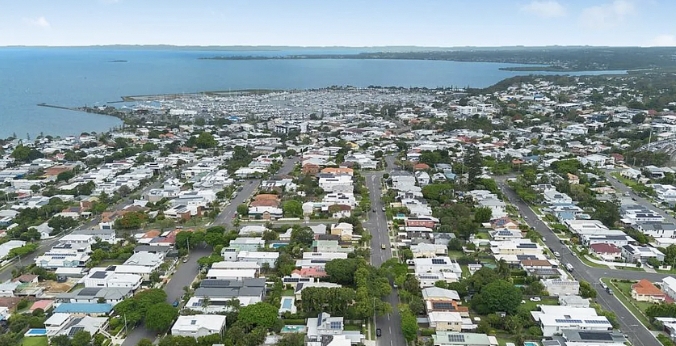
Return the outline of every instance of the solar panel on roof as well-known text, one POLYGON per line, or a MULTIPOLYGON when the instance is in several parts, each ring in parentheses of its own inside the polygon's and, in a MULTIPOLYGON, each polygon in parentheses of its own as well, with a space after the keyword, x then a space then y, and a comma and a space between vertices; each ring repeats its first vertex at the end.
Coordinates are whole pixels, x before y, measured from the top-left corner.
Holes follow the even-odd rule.
POLYGON ((438 258, 434 258, 432 259, 431 260, 432 264, 446 264, 446 261, 443 259, 438 258))
POLYGON ((84 329, 84 327, 80 326, 75 326, 70 329, 68 333, 68 337, 73 337, 77 332, 85 330, 84 329))
POLYGON ((609 322, 604 320, 585 320, 586 323, 591 324, 609 324, 609 322))
POLYGON ((330 328, 333 329, 341 329, 342 325, 342 323, 340 322, 330 322, 330 328))
POLYGON ((452 304, 451 303, 443 302, 439 302, 437 303, 432 303, 432 306, 434 310, 454 310, 454 308, 452 304))
POLYGON ((582 340, 586 340, 605 341, 612 341, 612 337, 613 336, 608 333, 600 332, 602 333, 594 332, 587 332, 581 331, 580 330, 579 335, 582 340))
POLYGON ((522 244, 518 244, 520 245, 516 247, 525 248, 536 248, 537 246, 536 244, 530 243, 526 243, 522 244))
POLYGON ((555 319, 555 322, 560 323, 582 323, 582 320, 572 319, 555 319))
POLYGON ((89 277, 97 279, 102 279, 106 277, 106 272, 102 271, 98 271, 96 272, 95 272, 89 277))
POLYGON ((101 289, 102 288, 94 287, 86 287, 88 288, 83 288, 78 294, 78 295, 83 296, 93 296, 97 294, 101 289))
POLYGON ((465 336, 461 334, 448 334, 449 343, 450 342, 465 342, 465 336))

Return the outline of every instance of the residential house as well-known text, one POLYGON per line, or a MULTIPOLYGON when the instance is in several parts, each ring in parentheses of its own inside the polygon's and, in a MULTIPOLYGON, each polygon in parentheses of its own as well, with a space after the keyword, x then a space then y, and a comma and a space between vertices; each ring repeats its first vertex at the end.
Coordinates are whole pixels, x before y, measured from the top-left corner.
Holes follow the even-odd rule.
POLYGON ((666 294, 663 292, 651 282, 645 279, 641 279, 636 283, 631 286, 631 295, 634 300, 639 301, 644 301, 654 303, 664 302, 666 299, 666 294))
POLYGON ((589 245, 591 252, 604 259, 604 260, 608 260, 612 261, 618 258, 621 258, 621 249, 613 244, 601 243, 596 243, 589 245))
POLYGON ((188 301, 185 306, 193 310, 197 310, 206 313, 216 313, 230 311, 232 300, 238 300, 241 306, 246 306, 263 301, 265 294, 265 279, 261 278, 250 279, 246 278, 238 280, 218 280, 206 279, 201 281, 200 287, 196 289, 192 297, 188 301))
POLYGON ((646 262, 650 258, 655 258, 660 262, 664 261, 664 255, 662 252, 655 248, 647 246, 639 246, 628 244, 621 248, 622 257, 629 263, 640 262, 646 262))
POLYGON ((428 318, 430 327, 438 331, 451 331, 460 332, 462 329, 462 316, 457 312, 436 311, 428 312, 428 318))
POLYGON ((532 311, 531 314, 535 320, 540 325, 544 337, 551 337, 556 335, 560 335, 567 329, 591 331, 609 331, 613 329, 612 325, 605 316, 599 316, 594 308, 574 308, 566 306, 556 306, 540 305, 540 311, 532 311))
POLYGON ((432 336, 434 346, 496 346, 498 343, 496 338, 485 334, 477 333, 463 333, 444 331, 438 331, 432 336))
POLYGON ((171 329, 171 334, 175 336, 181 336, 198 338, 209 335, 217 334, 222 335, 226 326, 226 316, 209 314, 210 315, 201 314, 199 315, 191 315, 179 316, 171 329))
MULTIPOLYGON (((332 338, 346 339, 353 344, 363 343, 365 337, 358 331, 348 331, 344 330, 344 324, 343 317, 333 317, 327 313, 320 313, 317 318, 308 318, 306 326, 306 339, 309 343, 305 344, 309 346, 320 345, 333 346, 332 338)), ((341 343, 337 345, 342 346, 347 344, 341 343)))

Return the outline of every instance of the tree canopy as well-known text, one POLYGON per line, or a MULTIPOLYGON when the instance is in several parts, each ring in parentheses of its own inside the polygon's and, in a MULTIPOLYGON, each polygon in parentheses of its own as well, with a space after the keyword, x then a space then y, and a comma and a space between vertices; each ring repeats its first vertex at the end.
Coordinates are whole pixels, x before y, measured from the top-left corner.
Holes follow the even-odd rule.
POLYGON ((521 290, 511 283, 503 280, 496 280, 488 284, 481 289, 480 293, 475 295, 471 301, 471 305, 474 310, 481 315, 485 315, 498 312, 505 312, 509 314, 515 314, 521 302, 522 298, 522 294, 521 290))

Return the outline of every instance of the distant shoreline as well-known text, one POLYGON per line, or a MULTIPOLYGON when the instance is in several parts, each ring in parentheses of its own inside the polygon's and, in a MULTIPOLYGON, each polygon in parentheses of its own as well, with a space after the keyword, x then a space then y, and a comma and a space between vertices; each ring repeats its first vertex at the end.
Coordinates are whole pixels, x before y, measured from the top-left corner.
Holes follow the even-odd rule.
POLYGON ((525 66, 503 67, 498 69, 504 71, 527 72, 581 72, 588 71, 592 72, 613 71, 608 69, 579 69, 567 68, 559 66, 542 66, 538 63, 494 61, 476 60, 448 59, 437 59, 435 58, 429 59, 406 57, 392 57, 357 54, 319 55, 309 54, 311 55, 268 56, 224 56, 204 57, 196 58, 199 60, 213 60, 236 61, 263 60, 358 60, 398 60, 421 61, 442 61, 466 63, 497 63, 527 65, 534 65, 532 66, 525 66))

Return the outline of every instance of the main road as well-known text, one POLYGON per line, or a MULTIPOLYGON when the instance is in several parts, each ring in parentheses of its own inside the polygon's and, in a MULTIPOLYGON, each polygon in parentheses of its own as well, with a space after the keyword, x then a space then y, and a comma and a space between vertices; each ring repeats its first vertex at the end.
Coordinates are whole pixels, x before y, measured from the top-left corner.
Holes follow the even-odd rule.
POLYGON ((562 263, 570 263, 574 268, 572 275, 577 279, 589 282, 597 292, 597 300, 603 308, 616 314, 621 330, 627 335, 634 345, 643 346, 657 346, 661 345, 652 333, 629 311, 622 304, 616 297, 607 293, 600 285, 600 278, 607 277, 634 280, 639 280, 645 278, 651 281, 658 281, 667 276, 662 274, 621 270, 614 270, 590 267, 581 262, 570 249, 559 241, 557 237, 548 226, 544 224, 523 200, 517 196, 515 192, 503 182, 498 181, 498 185, 511 203, 517 207, 529 226, 533 228, 546 239, 545 244, 552 250, 560 253, 562 263))
MULTIPOLYGON (((384 206, 381 199, 383 171, 377 171, 375 172, 368 172, 364 174, 366 186, 369 192, 369 196, 374 212, 367 211, 368 215, 368 220, 363 223, 364 228, 368 230, 372 236, 371 243, 371 265, 378 266, 392 257, 392 246, 390 239, 386 216, 382 210, 384 206)), ((401 321, 398 309, 399 301, 396 289, 384 299, 392 306, 392 313, 382 316, 376 316, 375 327, 381 329, 381 336, 376 340, 376 344, 386 346, 402 346, 407 344, 403 336, 401 329, 401 321)), ((389 155, 386 159, 388 164, 387 171, 392 172, 394 158, 389 155)))

